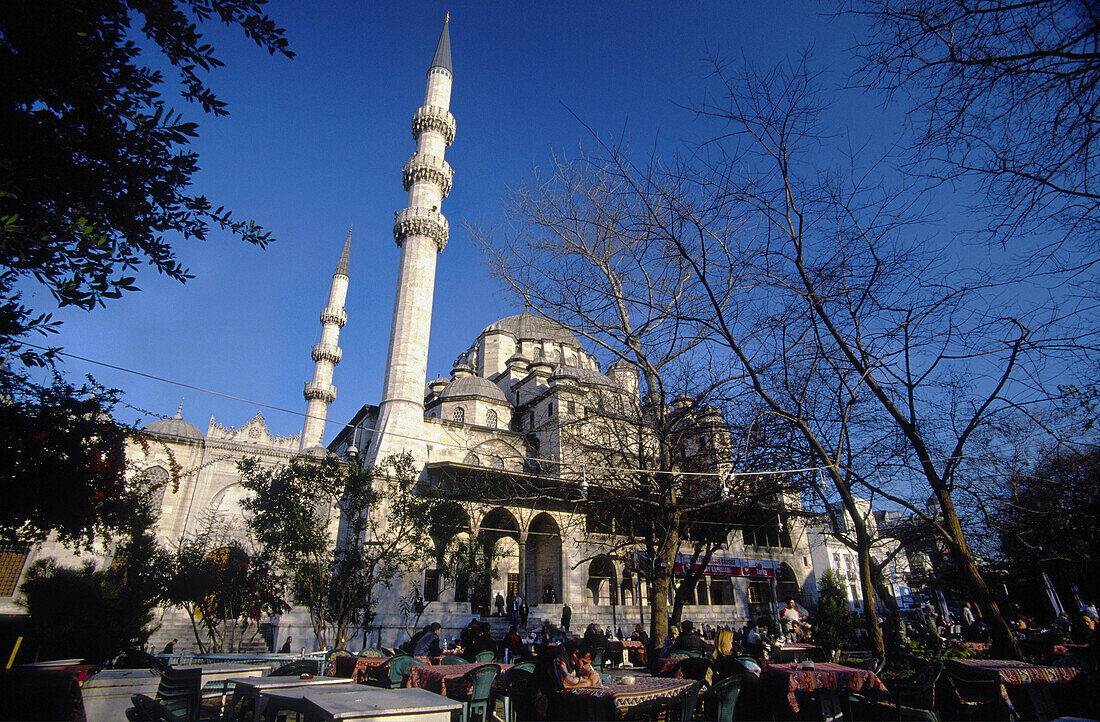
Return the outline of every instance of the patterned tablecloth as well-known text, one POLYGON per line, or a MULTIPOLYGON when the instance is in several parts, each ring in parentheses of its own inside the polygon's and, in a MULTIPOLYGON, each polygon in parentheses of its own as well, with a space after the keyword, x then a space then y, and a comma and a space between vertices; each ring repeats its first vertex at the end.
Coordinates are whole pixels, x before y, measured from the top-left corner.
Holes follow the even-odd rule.
POLYGON ((385 665, 393 658, 388 656, 382 657, 361 657, 357 658, 356 664, 352 673, 352 678, 356 683, 363 684, 367 684, 369 680, 381 680, 384 675, 383 672, 385 665))
POLYGON ((796 692, 826 691, 831 692, 860 692, 871 697, 888 695, 887 689, 876 675, 870 671, 832 663, 817 663, 813 669, 805 670, 785 664, 771 664, 766 667, 761 676, 763 682, 768 685, 772 685, 785 692, 792 713, 796 714, 800 711, 796 698, 796 692))
MULTIPOLYGON (((411 669, 406 686, 421 688, 443 696, 460 697, 468 693, 468 690, 455 689, 454 682, 470 671, 484 665, 481 663, 471 663, 467 664, 416 666, 411 669), (448 696, 448 683, 452 685, 448 696)), ((494 684, 494 689, 499 688, 503 690, 502 674, 514 665, 508 664, 500 664, 501 672, 494 684)))
POLYGON ((586 697, 606 700, 610 718, 619 719, 629 718, 633 709, 649 703, 657 703, 673 699, 693 684, 694 680, 640 677, 634 683, 629 685, 616 682, 602 688, 583 688, 564 690, 558 694, 568 697, 582 698, 586 697))
POLYGON ((1041 666, 1013 660, 988 660, 952 659, 947 662, 948 669, 959 676, 973 678, 996 679, 1007 685, 1020 685, 1042 683, 1062 683, 1072 681, 1083 672, 1080 668, 1068 666, 1041 666))

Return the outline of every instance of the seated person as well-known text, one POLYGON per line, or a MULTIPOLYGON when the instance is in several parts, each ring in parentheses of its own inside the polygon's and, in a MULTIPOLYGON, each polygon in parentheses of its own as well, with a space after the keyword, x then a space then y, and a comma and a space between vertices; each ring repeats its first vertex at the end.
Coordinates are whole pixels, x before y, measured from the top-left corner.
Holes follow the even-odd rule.
POLYGON ((629 657, 632 664, 636 666, 646 666, 647 662, 647 652, 649 641, 648 635, 644 630, 641 624, 635 624, 634 630, 630 637, 631 640, 640 642, 644 647, 640 650, 631 648, 629 657))
POLYGON ((694 628, 693 622, 685 621, 680 624, 680 633, 670 647, 670 651, 704 651, 708 648, 706 643, 694 628))
POLYGON ((436 622, 425 627, 417 636, 413 638, 411 645, 411 653, 414 656, 425 657, 439 657, 442 653, 440 646, 439 638, 441 627, 440 623, 436 622))
POLYGON ((508 632, 503 637, 498 647, 498 657, 504 660, 507 653, 507 661, 514 662, 524 660, 528 655, 527 650, 521 639, 516 625, 511 625, 508 632))
POLYGON ((591 651, 584 643, 570 640, 561 646, 561 651, 553 660, 552 671, 555 690, 592 687, 602 686, 602 680, 599 674, 592 666, 592 656, 591 651))

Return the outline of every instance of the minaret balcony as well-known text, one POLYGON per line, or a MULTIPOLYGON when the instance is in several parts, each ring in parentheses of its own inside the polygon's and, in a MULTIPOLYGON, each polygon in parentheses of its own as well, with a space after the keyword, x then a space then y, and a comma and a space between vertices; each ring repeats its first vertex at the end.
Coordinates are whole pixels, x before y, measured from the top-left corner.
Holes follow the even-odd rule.
POLYGON ((415 111, 411 127, 413 138, 418 139, 419 135, 426 130, 434 130, 442 135, 447 145, 451 144, 455 136, 456 124, 454 116, 447 109, 437 106, 422 106, 415 111))
POLYGON ((335 307, 328 307, 321 312, 320 319, 322 325, 334 324, 341 328, 345 327, 347 320, 347 316, 346 312, 343 308, 335 307))
POLYGON ((312 346, 312 358, 316 363, 323 360, 328 361, 335 365, 340 363, 342 356, 342 350, 338 346, 331 344, 319 343, 312 346))
POLYGON ((443 197, 447 196, 451 190, 454 172, 451 166, 441 157, 425 154, 415 154, 406 161, 402 170, 404 188, 407 192, 414 182, 425 180, 435 183, 440 189, 443 197))
POLYGON ((425 208, 405 208, 396 213, 393 231, 396 243, 400 246, 407 237, 419 235, 428 237, 435 241, 440 252, 444 249, 449 237, 449 225, 447 219, 437 210, 425 208))
POLYGON ((307 401, 314 400, 321 400, 330 405, 336 398, 337 394, 337 390, 334 385, 311 381, 304 384, 303 396, 307 401))

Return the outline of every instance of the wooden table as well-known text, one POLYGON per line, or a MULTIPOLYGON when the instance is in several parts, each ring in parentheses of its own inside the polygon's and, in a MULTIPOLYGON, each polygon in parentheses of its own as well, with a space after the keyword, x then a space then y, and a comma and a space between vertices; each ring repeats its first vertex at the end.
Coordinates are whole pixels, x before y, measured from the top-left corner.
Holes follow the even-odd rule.
POLYGON ((694 684, 696 680, 644 677, 638 677, 633 685, 624 684, 618 680, 604 687, 567 689, 553 694, 550 700, 550 717, 556 719, 560 717, 590 720, 621 720, 634 719, 650 715, 677 699, 682 693, 694 684))
MULTIPOLYGON (((420 666, 416 666, 412 668, 406 684, 407 688, 420 688, 440 695, 454 697, 463 695, 469 690, 456 690, 454 682, 472 670, 485 665, 485 663, 469 663, 467 664, 420 666), (448 691, 448 682, 452 684, 448 691)), ((503 673, 512 667, 512 664, 500 664, 501 672, 494 684, 494 689, 503 689, 503 673)))
POLYGON ((285 692, 264 693, 265 719, 274 720, 277 714, 289 711, 295 712, 311 720, 374 720, 390 722, 405 720, 412 722, 450 722, 453 712, 461 710, 462 704, 422 689, 383 689, 359 685, 357 689, 350 691, 340 691, 320 689, 296 689, 285 692))
POLYGON ((240 677, 230 678, 226 681, 233 684, 233 694, 228 709, 232 719, 245 719, 242 713, 249 708, 252 710, 251 719, 257 721, 263 718, 266 700, 263 696, 266 693, 300 690, 304 691, 324 687, 329 690, 339 687, 347 691, 354 691, 359 686, 344 678, 317 676, 306 679, 293 676, 285 677, 240 677))
POLYGON ((784 699, 792 718, 799 713, 799 707, 796 697, 796 692, 817 693, 825 720, 841 719, 842 713, 841 696, 851 692, 858 692, 872 698, 889 696, 886 688, 876 675, 870 671, 832 663, 816 663, 813 669, 803 670, 800 665, 784 664, 768 664, 761 673, 762 686, 777 693, 775 697, 784 699))
POLYGON ((1051 685, 1073 682, 1084 674, 1080 668, 1069 666, 1043 666, 1012 660, 949 659, 946 666, 951 673, 963 679, 991 679, 1000 681, 1002 698, 1015 714, 1014 695, 1016 704, 1025 699, 1038 719, 1054 719, 1060 716, 1051 691, 1051 685), (1018 693, 1010 695, 1010 690, 1018 693))

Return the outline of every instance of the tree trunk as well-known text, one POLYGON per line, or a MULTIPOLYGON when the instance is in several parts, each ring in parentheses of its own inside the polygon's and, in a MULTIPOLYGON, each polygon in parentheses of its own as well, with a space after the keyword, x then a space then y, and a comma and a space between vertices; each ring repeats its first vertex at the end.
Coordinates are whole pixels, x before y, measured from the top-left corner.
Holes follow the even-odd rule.
POLYGON ((650 641, 651 649, 647 650, 649 659, 654 662, 657 658, 656 652, 659 651, 669 630, 669 593, 674 570, 675 559, 679 549, 679 514, 673 511, 669 530, 658 550, 653 571, 653 585, 650 596, 651 619, 650 624, 650 641))
POLYGON ((934 486, 935 493, 944 517, 944 525, 948 534, 947 542, 957 565, 981 610, 983 619, 990 631, 992 642, 992 652, 997 658, 1008 659, 1022 659, 1022 653, 992 593, 978 569, 977 564, 966 540, 949 491, 941 483, 934 486))

